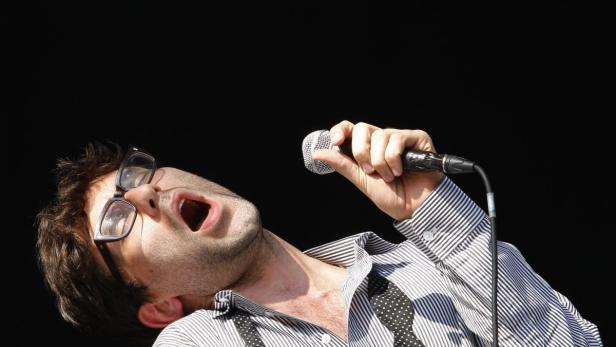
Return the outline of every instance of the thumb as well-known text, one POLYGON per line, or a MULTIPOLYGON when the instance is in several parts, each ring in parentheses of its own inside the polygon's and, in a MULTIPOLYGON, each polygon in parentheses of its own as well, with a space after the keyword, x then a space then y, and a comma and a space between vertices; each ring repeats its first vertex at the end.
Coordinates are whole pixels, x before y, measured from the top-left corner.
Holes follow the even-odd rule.
POLYGON ((329 149, 320 149, 313 152, 312 157, 315 160, 319 160, 327 164, 331 167, 336 171, 355 184, 359 183, 359 179, 358 174, 361 170, 360 171, 358 164, 354 160, 343 154, 335 150, 329 149))

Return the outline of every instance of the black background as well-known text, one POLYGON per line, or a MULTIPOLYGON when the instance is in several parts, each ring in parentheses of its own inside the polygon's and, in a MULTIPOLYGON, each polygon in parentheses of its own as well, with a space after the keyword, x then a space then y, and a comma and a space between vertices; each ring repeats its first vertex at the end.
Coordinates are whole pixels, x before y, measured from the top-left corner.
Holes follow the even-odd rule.
MULTIPOLYGON (((497 194, 500 240, 515 244, 538 273, 573 302, 584 317, 598 325, 605 343, 609 346, 611 294, 610 239, 611 185, 608 120, 614 109, 605 107, 606 49, 611 41, 602 38, 606 26, 599 9, 582 8, 576 3, 502 4, 457 2, 452 4, 426 1, 392 7, 370 4, 311 7, 266 6, 194 7, 146 2, 91 2, 35 4, 7 13, 8 71, 11 76, 5 97, 18 105, 17 112, 8 110, 2 122, 8 211, 4 242, 5 288, 9 288, 8 329, 26 345, 44 342, 66 345, 105 345, 105 340, 88 338, 61 321, 51 296, 45 291, 35 262, 33 216, 53 194, 52 167, 57 156, 74 156, 87 141, 109 139, 146 148, 164 164, 194 172, 225 185, 259 206, 266 227, 303 249, 353 233, 372 229, 390 240, 400 240, 389 219, 339 175, 315 176, 304 169, 300 149, 301 139, 312 130, 328 128, 344 119, 367 122, 383 127, 420 128, 430 132, 439 152, 461 155, 481 163, 491 178, 497 194)), ((475 201, 484 206, 483 188, 477 176, 454 177, 475 201)))

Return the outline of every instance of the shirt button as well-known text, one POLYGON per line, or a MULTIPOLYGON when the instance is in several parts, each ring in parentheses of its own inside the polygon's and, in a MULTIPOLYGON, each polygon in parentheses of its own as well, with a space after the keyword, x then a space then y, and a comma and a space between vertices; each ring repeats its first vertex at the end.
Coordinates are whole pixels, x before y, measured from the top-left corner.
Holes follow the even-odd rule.
POLYGON ((423 239, 426 241, 432 241, 435 237, 435 232, 437 231, 436 229, 432 229, 430 230, 424 231, 423 235, 423 239))
POLYGON ((329 334, 325 333, 326 334, 321 335, 321 343, 325 344, 329 344, 331 341, 331 336, 329 334))

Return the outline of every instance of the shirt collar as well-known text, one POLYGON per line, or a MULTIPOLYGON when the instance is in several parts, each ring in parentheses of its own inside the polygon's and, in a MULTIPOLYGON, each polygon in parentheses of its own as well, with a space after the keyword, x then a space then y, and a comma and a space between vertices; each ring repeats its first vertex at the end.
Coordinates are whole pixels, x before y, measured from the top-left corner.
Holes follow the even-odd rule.
MULTIPOLYGON (((381 238, 373 232, 369 231, 350 236, 306 250, 304 253, 310 256, 330 264, 347 268, 348 270, 348 276, 343 288, 343 293, 347 294, 354 291, 372 268, 372 262, 370 256, 385 253, 391 251, 400 245, 391 243, 381 238)), ((216 316, 226 315, 232 308, 241 309, 255 314, 264 315, 272 315, 272 311, 256 303, 229 289, 225 289, 216 293, 214 297, 214 310, 219 312, 216 316)), ((353 295, 345 295, 348 301, 353 295)))

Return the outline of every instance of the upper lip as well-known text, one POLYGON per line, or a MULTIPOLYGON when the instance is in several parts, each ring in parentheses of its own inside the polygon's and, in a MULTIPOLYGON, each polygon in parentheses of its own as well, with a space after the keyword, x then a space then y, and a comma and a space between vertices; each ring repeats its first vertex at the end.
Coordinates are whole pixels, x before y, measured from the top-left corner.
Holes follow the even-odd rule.
POLYGON ((173 196, 171 205, 177 219, 186 225, 190 229, 183 217, 180 209, 181 205, 184 200, 189 200, 198 201, 209 205, 211 209, 215 204, 215 202, 199 194, 194 193, 189 191, 181 190, 183 191, 177 191, 173 196))

